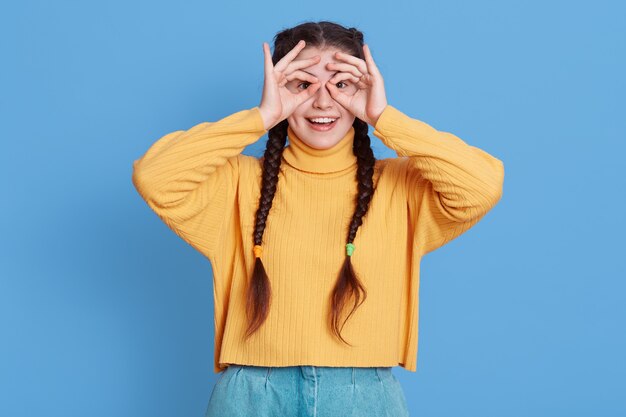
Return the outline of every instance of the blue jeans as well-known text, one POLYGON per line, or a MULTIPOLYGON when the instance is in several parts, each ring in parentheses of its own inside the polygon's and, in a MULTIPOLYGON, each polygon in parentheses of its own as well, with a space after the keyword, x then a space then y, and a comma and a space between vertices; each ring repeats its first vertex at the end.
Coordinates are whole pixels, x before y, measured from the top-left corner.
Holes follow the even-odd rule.
POLYGON ((231 364, 222 373, 212 391, 205 417, 341 417, 400 417, 409 416, 405 395, 399 382, 393 374, 390 367, 334 367, 310 366, 269 367, 231 364))

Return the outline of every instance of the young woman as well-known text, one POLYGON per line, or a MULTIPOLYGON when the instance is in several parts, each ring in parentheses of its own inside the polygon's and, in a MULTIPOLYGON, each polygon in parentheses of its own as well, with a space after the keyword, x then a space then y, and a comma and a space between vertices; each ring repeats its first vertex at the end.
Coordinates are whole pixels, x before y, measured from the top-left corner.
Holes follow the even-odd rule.
POLYGON ((134 164, 133 183, 146 202, 169 227, 211 261, 214 277, 215 346, 214 371, 223 371, 211 395, 206 416, 408 416, 405 394, 390 368, 397 365, 416 372, 418 323, 419 268, 421 257, 455 238, 477 223, 501 198, 504 173, 502 161, 448 133, 406 115, 387 103, 383 79, 359 30, 324 21, 304 23, 276 34, 272 57, 267 43, 263 43, 265 81, 260 105, 234 113, 216 122, 207 122, 162 136, 134 164), (396 151, 398 157, 376 160, 370 146, 368 124, 385 145, 396 151), (268 133, 267 149, 261 159, 241 154, 243 149, 268 133))

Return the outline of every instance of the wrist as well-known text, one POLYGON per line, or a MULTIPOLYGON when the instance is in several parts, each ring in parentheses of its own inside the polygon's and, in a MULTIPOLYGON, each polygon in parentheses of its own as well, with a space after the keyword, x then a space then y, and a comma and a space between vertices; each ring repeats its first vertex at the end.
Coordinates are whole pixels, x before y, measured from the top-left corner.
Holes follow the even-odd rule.
POLYGON ((273 127, 275 123, 274 124, 273 118, 266 109, 259 106, 259 110, 261 114, 261 118, 262 117, 265 130, 267 131, 273 127))
POLYGON ((372 125, 375 129, 379 121, 382 114, 383 114, 387 107, 387 104, 385 104, 383 108, 378 112, 372 120, 372 125))

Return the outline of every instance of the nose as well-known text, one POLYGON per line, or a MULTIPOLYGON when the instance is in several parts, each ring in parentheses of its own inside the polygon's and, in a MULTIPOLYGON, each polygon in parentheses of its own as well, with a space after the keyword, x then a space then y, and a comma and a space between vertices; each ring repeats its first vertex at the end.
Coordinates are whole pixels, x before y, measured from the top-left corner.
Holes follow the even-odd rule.
POLYGON ((334 99, 332 97, 325 83, 314 93, 314 98, 313 107, 320 109, 327 109, 332 107, 334 99))

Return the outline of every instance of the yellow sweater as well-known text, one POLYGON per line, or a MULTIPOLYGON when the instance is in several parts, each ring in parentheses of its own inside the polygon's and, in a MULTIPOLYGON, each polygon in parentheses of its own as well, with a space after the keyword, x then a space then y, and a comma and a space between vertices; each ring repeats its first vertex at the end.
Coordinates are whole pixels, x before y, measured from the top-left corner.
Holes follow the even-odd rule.
POLYGON ((284 151, 276 192, 263 235, 262 259, 272 287, 271 309, 265 322, 246 343, 243 338, 246 329, 245 296, 254 261, 252 232, 261 186, 261 159, 241 154, 242 150, 267 133, 258 107, 239 111, 216 122, 202 122, 185 131, 176 131, 159 138, 133 166, 133 184, 147 204, 174 232, 210 260, 213 270, 215 340, 214 372, 221 372, 231 363, 264 366, 398 366, 416 372, 418 332, 420 257, 454 239, 478 222, 501 198, 504 178, 503 162, 480 149, 469 145, 451 133, 440 131, 387 105, 372 132, 399 156, 376 161, 374 173, 375 193, 354 241, 353 268, 368 292, 366 300, 347 321, 341 334, 353 347, 345 345, 332 334, 329 323, 330 295, 346 253, 346 238, 357 192, 356 159, 352 151, 354 128, 332 149, 318 150, 307 146, 288 128, 289 144, 284 151))

